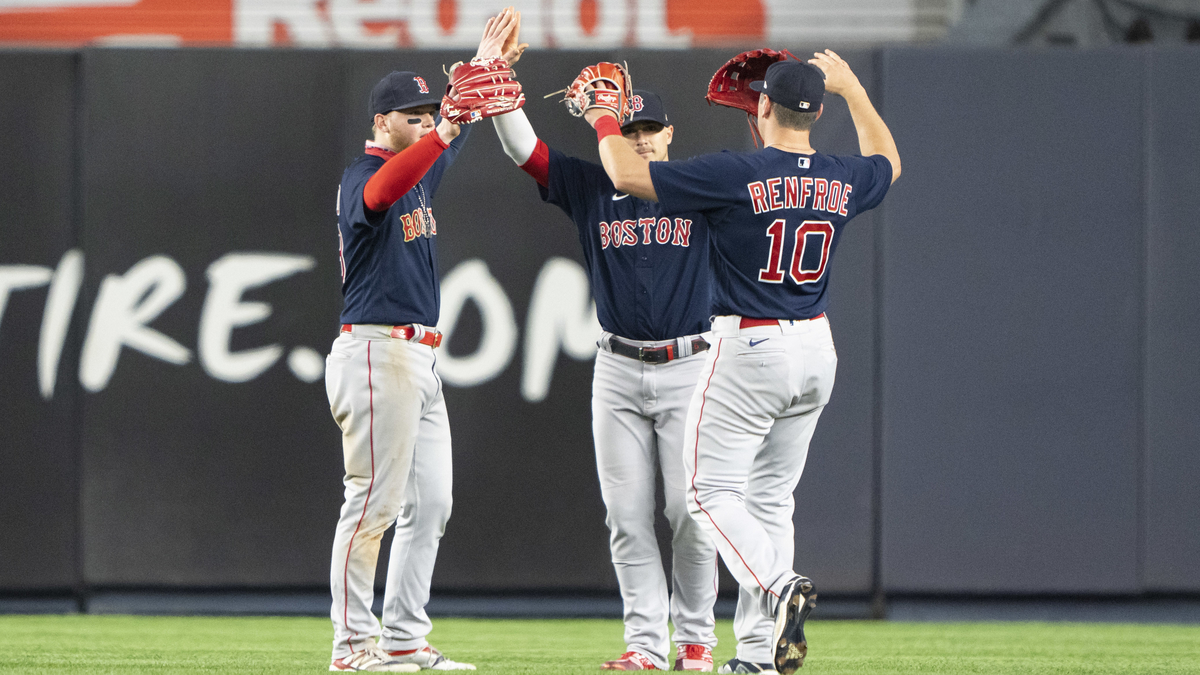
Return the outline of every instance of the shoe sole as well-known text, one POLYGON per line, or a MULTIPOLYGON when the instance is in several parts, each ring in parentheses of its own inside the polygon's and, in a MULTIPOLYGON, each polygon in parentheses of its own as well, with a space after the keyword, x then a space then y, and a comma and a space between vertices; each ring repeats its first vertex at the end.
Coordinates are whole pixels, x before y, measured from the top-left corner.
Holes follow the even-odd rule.
POLYGON ((803 666, 807 651, 807 645, 803 630, 804 622, 816 605, 817 594, 810 579, 796 586, 786 604, 786 611, 781 622, 777 620, 775 630, 775 649, 774 663, 776 670, 780 675, 790 675, 803 666), (804 586, 809 590, 804 593, 804 586))

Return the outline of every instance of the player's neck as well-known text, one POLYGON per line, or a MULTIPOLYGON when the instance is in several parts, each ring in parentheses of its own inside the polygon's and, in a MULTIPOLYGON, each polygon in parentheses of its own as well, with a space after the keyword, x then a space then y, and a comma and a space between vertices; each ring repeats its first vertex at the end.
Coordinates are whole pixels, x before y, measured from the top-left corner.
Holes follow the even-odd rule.
POLYGON ((811 154, 815 152, 810 143, 810 132, 783 128, 771 125, 773 128, 761 130, 763 134, 764 146, 778 149, 787 152, 805 154, 811 154))

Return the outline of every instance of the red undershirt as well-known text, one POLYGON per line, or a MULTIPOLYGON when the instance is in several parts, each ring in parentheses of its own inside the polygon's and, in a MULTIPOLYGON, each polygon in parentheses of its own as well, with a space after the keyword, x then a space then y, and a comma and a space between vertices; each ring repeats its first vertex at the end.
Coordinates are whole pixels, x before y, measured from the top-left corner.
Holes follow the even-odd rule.
POLYGON ((539 138, 533 152, 525 163, 519 167, 531 176, 543 187, 548 187, 548 170, 549 166, 548 155, 548 146, 539 138))
POLYGON ((368 181, 364 187, 363 195, 364 205, 372 211, 379 212, 385 211, 414 187, 448 146, 435 130, 428 133, 414 144, 398 153, 368 143, 365 153, 383 157, 386 161, 368 181))

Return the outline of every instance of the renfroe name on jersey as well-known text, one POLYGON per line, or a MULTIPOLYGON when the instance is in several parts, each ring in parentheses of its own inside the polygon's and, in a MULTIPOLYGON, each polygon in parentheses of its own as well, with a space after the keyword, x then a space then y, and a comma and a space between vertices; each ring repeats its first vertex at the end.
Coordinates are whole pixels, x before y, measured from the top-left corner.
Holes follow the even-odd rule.
POLYGON ((847 217, 847 206, 854 187, 848 183, 823 178, 788 176, 783 176, 760 181, 751 182, 747 186, 755 214, 784 209, 808 209, 833 213, 847 217))
POLYGON ((610 246, 617 247, 635 245, 639 243, 646 245, 654 243, 664 245, 668 244, 676 246, 689 247, 693 220, 678 217, 673 220, 665 217, 658 218, 648 217, 635 220, 617 220, 599 223, 602 250, 610 246))

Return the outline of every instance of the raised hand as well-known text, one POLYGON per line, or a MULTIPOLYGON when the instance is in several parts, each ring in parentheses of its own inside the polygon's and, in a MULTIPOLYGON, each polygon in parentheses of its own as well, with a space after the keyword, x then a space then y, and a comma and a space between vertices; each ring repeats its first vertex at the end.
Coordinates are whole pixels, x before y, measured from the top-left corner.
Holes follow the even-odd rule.
POLYGON ((519 36, 521 15, 518 10, 515 14, 515 24, 505 41, 502 47, 502 56, 510 67, 517 62, 527 47, 529 43, 519 43, 519 36))
POLYGON ((495 17, 489 18, 487 23, 476 54, 476 58, 500 57, 504 55, 504 50, 511 35, 519 24, 519 15, 512 6, 508 6, 495 17))
POLYGON ((861 84, 846 62, 832 50, 827 49, 822 52, 814 53, 814 58, 807 61, 824 72, 826 78, 825 85, 826 91, 845 97, 846 94, 861 88, 861 84))

